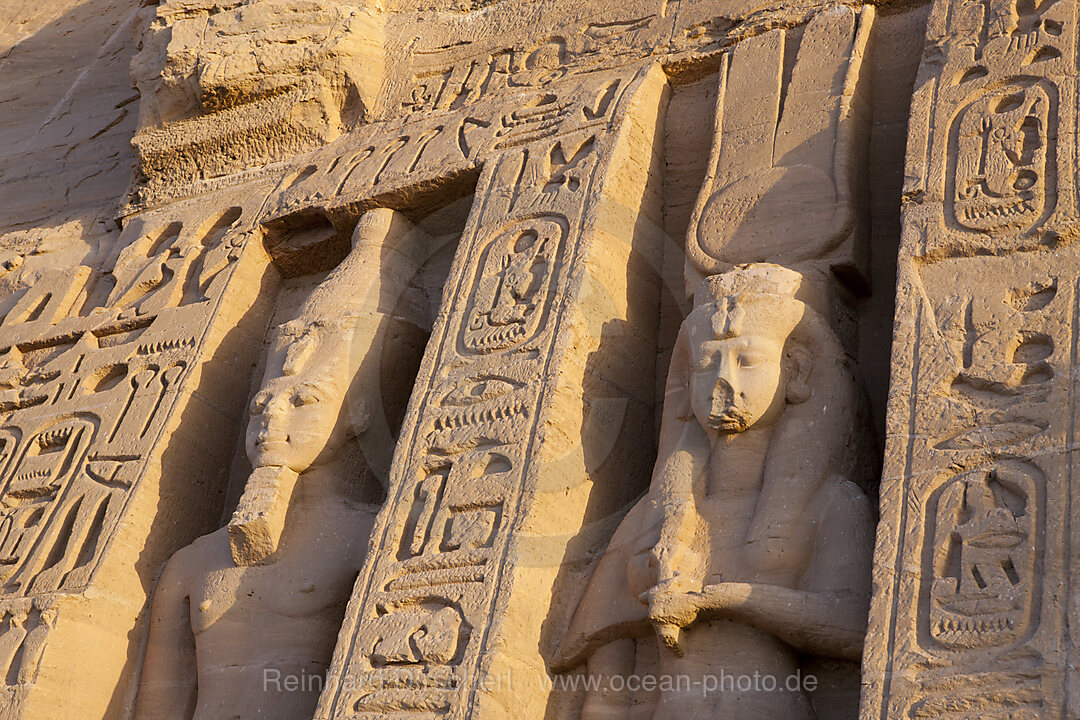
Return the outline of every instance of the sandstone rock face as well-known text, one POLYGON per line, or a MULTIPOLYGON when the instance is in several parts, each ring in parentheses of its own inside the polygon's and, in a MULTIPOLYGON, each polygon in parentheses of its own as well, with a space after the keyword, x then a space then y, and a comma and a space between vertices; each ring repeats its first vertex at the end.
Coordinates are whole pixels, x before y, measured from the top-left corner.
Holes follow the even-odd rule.
POLYGON ((0 7, 0 670, 0 718, 169 720, 502 720, 1024 718, 1073 715, 1070 521, 1075 291, 1076 4, 939 1, 858 5, 811 0, 756 6, 731 0, 558 3, 548 0, 168 0, 130 4, 107 0, 13 0, 0 7))
POLYGON ((132 78, 140 94, 139 130, 132 142, 138 158, 137 172, 148 184, 190 182, 212 174, 227 174, 289 157, 332 140, 346 130, 355 127, 370 111, 382 78, 382 33, 380 16, 373 8, 321 0, 265 0, 220 3, 180 0, 159 4, 132 62, 132 78))

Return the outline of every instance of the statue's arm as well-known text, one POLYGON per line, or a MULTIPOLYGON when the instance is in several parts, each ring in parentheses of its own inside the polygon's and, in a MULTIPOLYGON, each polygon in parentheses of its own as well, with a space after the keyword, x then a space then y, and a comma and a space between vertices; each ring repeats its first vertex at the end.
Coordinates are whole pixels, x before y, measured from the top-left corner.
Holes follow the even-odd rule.
MULTIPOLYGON (((650 552, 650 564, 655 572, 655 585, 640 596, 640 600, 651 606, 655 596, 687 591, 700 587, 702 558, 696 553, 695 540, 698 534, 699 515, 695 500, 695 487, 702 479, 707 467, 708 441, 698 426, 687 424, 679 438, 679 444, 658 462, 650 493, 659 510, 661 521, 658 541, 650 552)), ((681 655, 680 626, 660 621, 654 623, 661 642, 681 655)))
POLYGON ((651 553, 651 562, 657 573, 657 587, 663 587, 678 583, 679 574, 688 572, 687 557, 696 528, 698 516, 695 501, 695 486, 700 482, 708 462, 709 442, 704 431, 693 416, 689 394, 690 362, 689 336, 684 326, 680 331, 674 347, 667 381, 657 459, 650 485, 650 499, 662 519, 659 540, 651 553))
POLYGON ((722 617, 744 623, 776 637, 800 652, 820 656, 852 660, 860 660, 867 623, 867 606, 864 598, 845 592, 812 592, 765 584, 729 582, 705 586, 701 592, 657 598, 650 611, 655 622, 684 627, 700 617, 722 617))
POLYGON ((182 549, 167 563, 156 586, 151 606, 148 639, 135 710, 135 720, 178 720, 190 718, 194 715, 197 698, 197 673, 195 643, 190 618, 190 604, 182 549))
POLYGON ((731 582, 705 586, 700 593, 666 593, 653 598, 649 614, 656 625, 685 627, 700 617, 722 617, 745 623, 774 636, 801 652, 820 656, 851 660, 860 660, 868 619, 874 527, 873 511, 866 496, 851 483, 843 482, 825 490, 824 508, 817 521, 813 557, 797 589, 762 583, 731 582))
POLYGON ((656 592, 670 588, 693 589, 700 586, 701 559, 694 544, 699 534, 699 513, 695 499, 708 467, 709 441, 698 424, 688 421, 679 428, 680 432, 667 435, 669 446, 664 448, 665 437, 661 441, 661 456, 655 469, 650 494, 659 511, 661 522, 658 542, 651 552, 651 563, 656 571, 656 592))

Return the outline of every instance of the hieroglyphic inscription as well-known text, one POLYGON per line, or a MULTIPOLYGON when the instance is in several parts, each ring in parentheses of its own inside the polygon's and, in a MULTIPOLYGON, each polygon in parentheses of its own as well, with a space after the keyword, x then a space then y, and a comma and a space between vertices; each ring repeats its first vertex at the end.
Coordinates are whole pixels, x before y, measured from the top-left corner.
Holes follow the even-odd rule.
POLYGON ((161 420, 162 403, 175 396, 193 344, 138 358, 139 342, 97 349, 96 356, 81 352, 76 342, 65 352, 76 354, 67 370, 54 372, 44 388, 46 401, 14 414, 2 429, 14 449, 0 480, 0 574, 4 594, 31 595, 57 590, 77 590, 85 585, 104 539, 104 530, 118 519, 124 497, 138 474, 138 463, 161 420), (80 407, 94 407, 97 413, 84 412, 80 407), (129 353, 136 358, 117 359, 129 353))
POLYGON ((516 346, 527 340, 543 324, 555 276, 554 271, 559 266, 568 228, 566 218, 556 215, 545 215, 522 222, 515 222, 505 231, 497 235, 482 252, 483 258, 473 290, 467 323, 463 330, 463 345, 469 352, 484 353, 516 346))
POLYGON ((560 34, 538 39, 530 36, 504 47, 486 48, 472 42, 422 47, 423 37, 416 39, 407 56, 413 68, 409 80, 394 94, 400 96, 400 108, 409 113, 454 109, 478 103, 488 97, 509 91, 548 87, 569 76, 579 76, 610 68, 621 61, 636 59, 642 48, 658 43, 670 33, 673 20, 652 13, 631 17, 614 17, 576 23, 560 34))
POLYGON ((950 157, 955 164, 947 178, 952 187, 948 194, 952 205, 950 213, 957 224, 968 229, 987 232, 1011 229, 1024 231, 1032 228, 1051 208, 1054 169, 1046 163, 1053 160, 1051 143, 1053 139, 1048 133, 1051 118, 1056 114, 1056 98, 1053 87, 1017 83, 984 95, 966 106, 955 120, 956 152, 950 157))
POLYGON ((875 572, 877 587, 864 669, 864 718, 1063 717, 1077 712, 1059 700, 1070 653, 1068 606, 1069 505, 1077 480, 1069 455, 1075 443, 1078 309, 1076 278, 1066 270, 1080 260, 1075 237, 1076 197, 1060 191, 1059 178, 1075 175, 1076 3, 1063 0, 1041 3, 940 1, 931 14, 922 71, 925 80, 916 90, 909 133, 893 376, 894 390, 875 572))
MULTIPOLYGON (((587 199, 597 191, 602 166, 615 144, 611 132, 593 134, 591 126, 565 137, 547 139, 503 152, 486 164, 459 253, 457 273, 449 281, 443 308, 415 393, 419 393, 397 451, 387 505, 373 534, 375 550, 363 572, 341 634, 330 685, 322 697, 317 717, 374 717, 394 713, 433 718, 470 712, 481 689, 466 679, 483 675, 498 642, 490 634, 501 593, 506 594, 507 555, 528 498, 534 434, 546 391, 535 379, 548 372, 552 347, 567 309, 553 300, 565 293, 588 212, 587 199)), ((628 101, 646 81, 656 82, 656 68, 623 85, 609 101, 612 108, 628 101)))
POLYGON ((1037 561, 1044 531, 1042 499, 1046 478, 1037 467, 1007 460, 971 470, 951 479, 931 498, 926 535, 932 573, 923 579, 929 606, 919 613, 927 618, 929 636, 943 647, 960 648, 1006 645, 1025 635, 1035 620, 1030 616, 1038 609, 1037 561))
POLYGON ((589 154, 588 135, 576 136, 609 123, 617 99, 625 90, 625 82, 618 73, 598 72, 573 82, 568 80, 537 90, 515 93, 512 103, 496 95, 463 109, 446 110, 397 122, 367 125, 319 150, 300 157, 293 164, 296 169, 287 175, 268 214, 277 223, 293 214, 319 208, 331 214, 350 209, 359 197, 368 201, 404 188, 454 176, 472 169, 485 158, 509 149, 573 133, 576 138, 563 145, 544 145, 548 163, 557 171, 566 164, 566 178, 554 174, 548 178, 554 185, 537 188, 522 178, 521 186, 535 193, 550 193, 563 183, 575 184, 576 164, 589 154))
MULTIPOLYGON (((864 711, 875 717, 930 717, 934 709, 952 705, 983 714, 995 712, 998 695, 1014 676, 1043 689, 1025 694, 1038 696, 1061 680, 1052 658, 1058 643, 1049 640, 1065 630, 1059 589, 1065 575, 1062 553, 1072 472, 1065 452, 1073 432, 1073 395, 1068 379, 1075 366, 1074 344, 1078 326, 1076 282, 1058 269, 1076 260, 1071 249, 1067 259, 1047 253, 1025 258, 1019 267, 1010 256, 943 259, 908 275, 915 281, 901 286, 914 318, 913 343, 904 351, 916 353, 905 465, 887 472, 883 496, 883 518, 892 518, 903 502, 904 542, 895 546, 896 557, 882 558, 880 544, 877 573, 884 573, 894 560, 918 564, 921 573, 897 578, 892 591, 901 595, 891 627, 888 693, 864 711), (956 277, 980 278, 957 287, 956 277), (901 486, 897 477, 912 478, 901 486)), ((1034 705, 1022 717, 1043 717, 1034 705)))
POLYGON ((0 306, 0 716, 16 718, 44 697, 78 697, 79 715, 102 716, 109 699, 99 689, 119 686, 130 673, 129 651, 156 572, 178 545, 206 531, 221 492, 250 372, 265 324, 264 308, 254 300, 273 287, 259 243, 248 243, 271 183, 254 183, 125 218, 122 231, 82 266, 43 271, 35 278, 24 277, 0 306))
POLYGON ((988 1, 940 3, 927 39, 936 56, 923 61, 940 69, 930 81, 917 90, 913 103, 918 117, 911 127, 905 196, 944 204, 944 211, 924 218, 928 228, 921 252, 932 254, 963 254, 972 249, 999 251, 1054 246, 1062 229, 1062 221, 1074 212, 1072 200, 1059 207, 1058 181, 1067 166, 1072 165, 1070 131, 1076 112, 1068 105, 1075 92, 1070 76, 1075 72, 1075 5, 1068 0, 1032 4, 988 1))
MULTIPOLYGON (((482 652, 480 628, 487 626, 515 508, 520 499, 527 447, 539 397, 532 379, 542 372, 546 354, 540 349, 553 342, 551 292, 567 279, 564 250, 580 220, 565 211, 567 204, 581 206, 584 193, 535 217, 483 218, 475 222, 470 246, 475 274, 468 272, 457 282, 473 289, 455 302, 455 328, 449 328, 443 352, 446 358, 475 359, 443 368, 422 413, 413 443, 419 457, 406 469, 393 522, 382 537, 396 550, 372 575, 367 610, 360 618, 364 650, 351 658, 349 687, 362 688, 358 693, 342 695, 340 708, 347 713, 401 712, 444 715, 460 702, 459 679, 476 668, 482 652), (402 671, 422 674, 423 681, 402 679, 402 671)), ((510 151, 496 163, 494 175, 520 174, 527 159, 525 151, 510 151)))
POLYGON ((49 633, 57 619, 57 610, 46 598, 34 599, 18 599, 5 602, 0 609, 0 696, 9 701, 12 689, 16 686, 24 686, 33 681, 37 672, 49 633))
POLYGON ((39 282, 13 295, 2 320, 4 334, 0 349, 0 597, 36 597, 56 591, 76 592, 85 588, 172 405, 197 354, 199 342, 224 286, 227 268, 235 262, 255 212, 241 202, 213 210, 169 209, 129 220, 105 274, 83 267, 47 273, 39 282))
POLYGON ((107 302, 108 306, 139 315, 206 299, 209 284, 236 254, 239 236, 234 235, 229 242, 223 242, 228 232, 242 216, 241 207, 232 207, 213 215, 197 228, 186 228, 182 222, 175 221, 151 232, 126 247, 113 270, 117 283, 107 302))

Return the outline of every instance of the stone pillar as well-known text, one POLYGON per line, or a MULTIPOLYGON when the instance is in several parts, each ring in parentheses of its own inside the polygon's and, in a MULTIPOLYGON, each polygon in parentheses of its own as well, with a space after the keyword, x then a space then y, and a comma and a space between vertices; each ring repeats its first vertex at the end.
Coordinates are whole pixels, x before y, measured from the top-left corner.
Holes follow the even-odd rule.
POLYGON ((599 127, 587 112, 575 121, 586 126, 502 151, 484 162, 475 200, 413 395, 394 459, 387 502, 375 528, 367 563, 357 582, 316 717, 321 719, 406 714, 412 717, 541 717, 549 691, 541 647, 553 595, 561 590, 564 563, 585 523, 629 500, 600 485, 648 477, 653 448, 652 403, 656 351, 655 336, 661 218, 659 133, 668 85, 658 65, 627 73, 614 89, 612 118, 599 127))
POLYGON ((104 275, 86 266, 53 271, 0 306, 0 693, 3 718, 116 717, 128 700, 139 647, 137 621, 161 564, 174 550, 218 524, 251 366, 262 343, 268 303, 262 301, 275 279, 259 240, 244 246, 269 187, 255 183, 129 218, 104 275))
POLYGON ((1074 522, 1078 331, 1076 148, 1076 3, 1067 0, 1037 4, 936 0, 927 25, 927 42, 910 118, 886 455, 874 573, 875 593, 864 663, 863 719, 1073 717, 1080 711, 1075 690, 1078 615, 1074 589, 1078 523, 1074 522))

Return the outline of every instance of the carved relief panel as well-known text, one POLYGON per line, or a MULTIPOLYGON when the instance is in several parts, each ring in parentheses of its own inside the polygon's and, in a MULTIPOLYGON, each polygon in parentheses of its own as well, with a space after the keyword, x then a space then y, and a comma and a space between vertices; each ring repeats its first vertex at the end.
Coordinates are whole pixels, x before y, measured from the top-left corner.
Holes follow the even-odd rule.
POLYGON ((0 676, 0 697, 7 703, 11 702, 18 687, 32 683, 36 676, 45 650, 49 631, 56 623, 58 611, 55 605, 45 598, 32 600, 23 599, 4 602, 0 609, 0 676))
POLYGON ((581 83, 583 75, 607 69, 621 56, 624 61, 632 59, 632 47, 658 42, 665 32, 670 32, 672 19, 656 15, 628 18, 619 15, 607 21, 597 18, 583 24, 581 32, 544 38, 524 37, 513 43, 478 52, 472 44, 431 47, 431 40, 424 37, 415 38, 406 52, 412 74, 394 78, 391 83, 391 96, 399 99, 401 110, 407 113, 426 112, 456 108, 477 103, 487 96, 534 88, 547 88, 572 75, 581 83))
POLYGON ((465 351, 474 354, 484 354, 517 346, 527 341, 544 323, 556 277, 554 271, 561 263, 568 228, 566 218, 560 215, 542 215, 538 217, 515 222, 491 240, 482 252, 483 259, 474 282, 466 324, 462 332, 462 343, 465 351))
MULTIPOLYGON (((744 188, 760 173, 780 189, 811 188, 800 201, 841 207, 834 222, 801 230, 809 257, 825 248, 849 265, 847 191, 855 183, 846 121, 858 115, 851 76, 830 97, 828 131, 842 137, 799 155, 800 118, 795 99, 807 86, 809 51, 792 68, 784 55, 806 10, 783 8, 767 41, 758 8, 735 19, 711 4, 669 3, 586 9, 550 32, 510 18, 505 37, 492 37, 514 3, 466 14, 428 7, 423 37, 399 39, 413 11, 320 0, 166 2, 143 14, 155 17, 133 69, 142 94, 134 204, 175 203, 129 218, 105 273, 86 267, 59 270, 0 304, 0 691, 15 695, 47 673, 53 685, 127 683, 133 625, 158 562, 211 518, 249 374, 266 323, 269 262, 248 233, 260 223, 282 237, 328 257, 362 211, 379 206, 417 213, 436 195, 463 197, 481 179, 473 210, 396 459, 390 499, 342 633, 342 645, 319 717, 470 714, 483 700, 462 678, 482 677, 508 655, 500 629, 529 584, 513 586, 518 547, 532 540, 535 498, 551 475, 578 473, 586 430, 551 418, 558 403, 591 413, 585 382, 607 383, 624 355, 653 356, 651 331, 622 307, 598 310, 587 283, 631 286, 631 238, 666 210, 649 175, 659 161, 665 75, 710 73, 718 51, 750 33, 751 67, 762 52, 775 61, 777 93, 798 89, 766 134, 782 138, 766 163, 716 182, 695 247, 702 265, 750 260, 767 232, 728 253, 705 245, 747 206, 744 188), (44 637, 88 623, 94 613, 114 641, 78 674, 49 662, 44 637), (106 593, 89 593, 105 567, 115 572, 106 593), (388 49, 395 41, 410 59, 397 68, 388 49), (581 325, 615 345, 596 348, 581 325), (664 68, 642 69, 649 57, 667 56, 664 68), (60 596, 84 606, 50 604, 60 596)), ((923 525, 937 575, 925 591, 940 648, 1013 646, 1041 628, 1039 567, 1052 558, 1037 538, 1055 510, 1046 468, 1005 455, 941 476, 923 525)), ((1058 207, 1056 169, 1064 144, 1048 129, 1073 99, 1057 81, 1019 76, 966 100, 949 131, 986 158, 953 170, 950 213, 970 231, 1042 227, 1058 207)), ((978 311, 976 298, 960 298, 944 334, 966 360, 954 386, 1033 398, 1054 379, 1063 342, 1033 309, 978 311), (1003 359, 994 354, 994 332, 1014 339, 1003 359)), ((843 66, 864 48, 870 15, 839 8, 805 32, 843 66)), ((1039 62, 1071 57, 1059 21, 1024 22, 1021 42, 1039 62)), ((1043 416, 1005 417, 998 431, 1013 438, 1050 425, 1043 416)), ((284 274, 310 272, 299 252, 267 243, 273 260, 284 274)), ((580 491, 561 505, 571 517, 593 499, 580 491)), ((953 444, 990 442, 960 429, 953 444)), ((732 86, 728 119, 745 104, 732 86)), ((651 308, 647 292, 623 301, 651 308)), ((639 366, 652 385, 651 358, 639 366)))
MULTIPOLYGON (((477 257, 476 274, 457 278, 461 291, 450 315, 457 321, 444 331, 434 391, 422 410, 410 444, 417 458, 403 469, 405 475, 382 537, 400 549, 367 576, 369 610, 361 610, 349 667, 350 687, 363 689, 339 697, 337 705, 346 713, 406 712, 444 714, 460 703, 457 684, 477 667, 483 634, 469 629, 488 626, 511 523, 521 496, 526 447, 540 396, 531 379, 542 373, 551 339, 549 292, 565 281, 565 262, 558 262, 574 216, 579 216, 585 192, 546 208, 541 217, 474 219, 467 230, 469 256, 477 257), (417 691, 400 678, 402 667, 422 672, 429 686, 417 691), (418 634, 432 645, 426 650, 408 638, 418 634), (363 643, 371 649, 359 653, 355 643, 363 643), (441 628, 421 634, 420 627, 441 628)), ((495 162, 489 179, 521 175, 529 155, 521 150, 509 152, 495 162)))
POLYGON ((433 334, 395 460, 390 495, 372 539, 378 549, 362 573, 340 637, 330 685, 322 697, 317 717, 372 717, 390 712, 429 717, 468 713, 478 691, 466 679, 484 675, 501 650, 490 643, 514 568, 515 529, 527 516, 537 429, 548 391, 536 380, 550 372, 555 341, 566 311, 556 298, 567 297, 571 272, 590 215, 587 199, 602 192, 601 168, 610 163, 619 125, 636 95, 647 107, 662 87, 656 68, 608 84, 617 89, 605 106, 607 115, 588 122, 590 129, 545 139, 549 131, 526 137, 533 143, 505 151, 487 162, 445 297, 445 315, 433 334), (601 121, 607 134, 590 128, 601 121))
POLYGON ((523 176, 521 185, 528 197, 519 197, 515 203, 532 203, 538 194, 550 195, 564 184, 576 184, 577 164, 590 155, 589 130, 602 128, 610 121, 616 99, 625 92, 626 74, 608 71, 526 92, 524 96, 514 93, 512 102, 499 95, 489 96, 470 106, 366 125, 317 151, 297 159, 266 213, 276 221, 319 207, 334 216, 376 203, 375 198, 392 197, 397 191, 474 172, 480 161, 504 150, 560 136, 576 135, 547 145, 529 168, 522 168, 523 172, 549 173, 538 186, 523 176))
POLYGON ((928 82, 917 90, 913 102, 905 196, 917 199, 909 211, 944 203, 944 212, 919 215, 927 227, 920 254, 964 254, 975 249, 996 252, 1054 246, 1061 221, 1074 212, 1074 200, 1059 196, 1059 182, 1066 167, 1072 166, 1072 142, 1066 131, 1076 114, 1069 104, 1074 96, 1075 7, 1066 0, 1029 6, 1019 3, 970 2, 938 3, 928 29, 928 44, 938 44, 940 56, 923 58, 928 82))
POLYGON ((1076 414, 1077 285, 1072 273, 1080 253, 1074 243, 1077 204, 1071 181, 1076 169, 1076 5, 1065 1, 1038 4, 942 1, 934 4, 910 123, 893 363, 893 396, 876 561, 876 593, 868 642, 863 717, 918 718, 957 713, 994 717, 1059 717, 1076 713, 1061 692, 1068 655, 1061 641, 1075 621, 1068 612, 1070 500, 1077 485, 1070 459, 1076 414))
MULTIPOLYGON (((0 621, 0 682, 4 682, 12 714, 40 682, 43 693, 52 682, 72 683, 71 668, 57 660, 38 673, 38 662, 47 640, 78 656, 86 612, 104 618, 97 644, 111 632, 126 640, 145 601, 145 590, 120 587, 116 572, 136 575, 172 550, 169 538, 124 539, 125 532, 145 533, 141 526, 179 499, 189 512, 176 527, 180 533, 199 533, 207 516, 220 511, 198 493, 225 479, 204 475, 176 484, 181 464, 197 477, 207 463, 227 461, 214 440, 163 459, 162 435, 175 427, 174 411, 202 412, 192 392, 242 370, 204 362, 225 347, 244 355, 219 334, 208 333, 213 316, 235 322, 250 309, 260 283, 231 291, 228 306, 222 309, 226 288, 265 193, 261 192, 241 189, 129 218, 102 271, 86 267, 54 271, 12 295, 0 313, 0 605, 7 613, 0 621), (114 589, 100 595, 87 594, 102 563, 108 563, 114 589)), ((79 675, 93 683, 97 673, 121 672, 109 654, 126 646, 120 642, 100 653, 92 671, 79 675)), ((228 420, 204 418, 208 427, 227 433, 228 420)), ((228 393, 215 394, 223 409, 231 404, 228 393)))
POLYGON ((928 623, 927 635, 944 648, 974 648, 1007 645, 1025 636, 1036 626, 1039 596, 1041 548, 1045 530, 1045 477, 1039 467, 1006 460, 973 469, 949 480, 932 497, 925 530, 929 560, 922 595, 928 598, 928 606, 920 613, 928 623))
MULTIPOLYGON (((1030 684, 1049 694, 1061 679, 1054 661, 1056 640, 1066 627, 1060 588, 1067 574, 1062 555, 1073 477, 1066 453, 1076 410, 1068 378, 1075 372, 1076 280, 1059 272, 1060 265, 1075 262, 1075 248, 1060 254, 1040 253, 1017 262, 1014 256, 949 259, 908 274, 917 282, 901 286, 913 325, 912 342, 901 344, 901 352, 915 358, 910 382, 914 387, 904 431, 905 464, 887 472, 883 493, 883 518, 890 522, 902 501, 906 507, 902 543, 889 534, 879 539, 877 572, 884 577, 894 558, 917 564, 921 573, 900 579, 892 591, 907 595, 889 618, 892 678, 882 705, 864 707, 864 712, 919 716, 945 704, 958 704, 975 712, 991 712, 1006 689, 1030 684), (981 280, 957 286, 957 272, 981 280), (904 486, 894 479, 899 471, 911 480, 904 486)), ((1028 692, 1018 708, 1035 718, 1052 711, 1028 692)))
POLYGON ((952 220, 963 228, 986 232, 1009 230, 1028 231, 1052 211, 1055 197, 1054 138, 1049 134, 1051 116, 1057 118, 1056 89, 1052 86, 1018 82, 981 96, 967 104, 956 117, 952 131, 956 137, 955 154, 950 156, 952 166, 946 178, 951 188, 946 190, 952 220))
POLYGON ((6 412, 3 423, 5 466, 0 484, 4 593, 21 595, 82 588, 98 555, 96 548, 117 520, 125 498, 198 351, 207 320, 223 287, 221 272, 237 259, 244 235, 244 207, 236 205, 192 221, 190 211, 181 219, 170 219, 167 211, 132 220, 124 231, 112 272, 88 284, 89 274, 56 278, 72 285, 80 276, 85 284, 68 289, 61 285, 30 288, 19 303, 33 298, 45 305, 66 294, 81 298, 63 315, 47 314, 17 325, 9 312, 4 353, 6 412), (111 285, 104 307, 91 305, 111 285))

